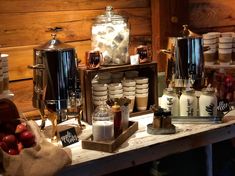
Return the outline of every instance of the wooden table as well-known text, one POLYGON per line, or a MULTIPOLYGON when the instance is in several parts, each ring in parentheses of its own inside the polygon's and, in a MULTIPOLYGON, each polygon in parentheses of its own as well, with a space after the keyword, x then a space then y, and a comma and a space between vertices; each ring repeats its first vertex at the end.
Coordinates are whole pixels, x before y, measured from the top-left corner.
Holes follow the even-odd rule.
MULTIPOLYGON (((209 157, 211 154, 211 144, 235 137, 235 121, 231 121, 227 123, 211 124, 175 124, 177 128, 177 133, 169 135, 151 135, 146 132, 146 125, 152 122, 152 114, 151 114, 130 118, 132 120, 139 122, 139 130, 124 143, 120 147, 118 150, 113 153, 109 153, 83 149, 81 147, 81 142, 74 144, 69 147, 72 151, 72 165, 60 172, 59 175, 67 175, 71 176, 75 175, 84 176, 91 176, 102 175, 148 162, 160 159, 166 156, 204 146, 208 146, 209 157)), ((212 175, 211 158, 209 158, 209 168, 208 175, 212 175)), ((91 127, 88 126, 85 133, 90 131, 91 127)))
MULTIPOLYGON (((176 134, 168 135, 151 135, 146 132, 146 125, 152 122, 152 114, 148 115, 130 118, 139 122, 139 130, 132 136, 114 153, 108 153, 90 150, 82 149, 80 142, 70 146, 72 153, 72 165, 61 171, 59 175, 67 175, 71 176, 76 175, 83 176, 93 176, 106 174, 152 161, 157 160, 169 155, 190 150, 198 147, 207 146, 210 157, 211 155, 211 144, 235 137, 235 121, 231 121, 227 123, 219 124, 176 124, 178 131, 176 134)), ((10 83, 10 90, 15 94, 14 101, 20 112, 26 112, 34 110, 31 100, 32 96, 32 80, 27 80, 23 81, 10 83)), ((87 129, 83 133, 91 133, 91 127, 87 125, 87 129)), ((212 167, 208 172, 208 176, 212 176, 212 167)), ((209 165, 211 165, 211 158, 208 158, 209 165)), ((84 137, 80 137, 81 140, 84 137)))

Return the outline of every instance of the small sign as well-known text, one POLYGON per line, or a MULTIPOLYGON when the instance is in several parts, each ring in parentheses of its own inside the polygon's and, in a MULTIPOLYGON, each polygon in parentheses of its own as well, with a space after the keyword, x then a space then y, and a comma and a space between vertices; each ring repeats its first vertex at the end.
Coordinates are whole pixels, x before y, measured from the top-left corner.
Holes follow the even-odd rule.
POLYGON ((65 147, 75 143, 79 141, 78 137, 77 136, 76 131, 74 127, 67 129, 63 131, 60 131, 59 133, 60 137, 63 147, 65 147))

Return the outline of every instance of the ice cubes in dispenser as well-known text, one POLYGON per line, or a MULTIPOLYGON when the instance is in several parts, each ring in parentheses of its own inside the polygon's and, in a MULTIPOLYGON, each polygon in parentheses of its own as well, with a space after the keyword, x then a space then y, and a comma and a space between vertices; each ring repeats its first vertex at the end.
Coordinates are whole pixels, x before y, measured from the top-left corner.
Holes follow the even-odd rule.
POLYGON ((128 46, 129 44, 129 33, 130 33, 128 24, 126 19, 119 15, 114 14, 112 10, 112 7, 108 6, 104 15, 101 15, 97 17, 95 22, 92 27, 92 49, 101 51, 103 54, 103 62, 101 62, 101 65, 119 65, 128 64, 129 62, 128 46))

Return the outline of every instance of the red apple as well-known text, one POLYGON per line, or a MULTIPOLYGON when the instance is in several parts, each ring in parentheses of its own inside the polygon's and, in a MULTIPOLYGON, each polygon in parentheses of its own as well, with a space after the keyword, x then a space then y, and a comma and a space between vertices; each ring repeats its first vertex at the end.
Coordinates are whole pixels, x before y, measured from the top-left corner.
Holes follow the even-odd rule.
POLYGON ((19 154, 18 150, 16 149, 9 149, 8 152, 8 154, 12 155, 16 155, 19 154))
POLYGON ((23 133, 21 132, 27 131, 27 129, 26 125, 21 123, 22 124, 18 124, 15 131, 16 135, 18 133, 23 133))
POLYGON ((20 141, 22 142, 23 146, 27 148, 28 147, 32 147, 35 143, 35 138, 34 134, 30 131, 25 131, 21 133, 20 134, 20 141))
POLYGON ((20 141, 31 140, 31 139, 35 139, 35 137, 33 133, 32 132, 27 130, 27 131, 22 132, 20 135, 20 141))
POLYGON ((17 145, 17 140, 15 136, 11 134, 8 134, 10 135, 5 135, 7 136, 3 137, 2 141, 6 143, 6 144, 9 148, 13 147, 17 145))
POLYGON ((6 143, 1 141, 0 143, 0 147, 3 151, 8 152, 9 149, 8 148, 6 144, 6 143))

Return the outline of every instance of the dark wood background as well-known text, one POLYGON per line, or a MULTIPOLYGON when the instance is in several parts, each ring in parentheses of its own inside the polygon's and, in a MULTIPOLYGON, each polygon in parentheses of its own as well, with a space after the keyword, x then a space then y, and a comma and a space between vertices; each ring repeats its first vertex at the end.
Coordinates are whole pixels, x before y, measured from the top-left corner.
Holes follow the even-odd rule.
MULTIPOLYGON (((95 17, 103 13, 106 5, 112 5, 116 13, 128 17, 131 27, 131 31, 130 54, 133 54, 133 48, 140 44, 152 44, 153 54, 153 60, 158 61, 158 71, 165 71, 166 61, 165 56, 159 53, 159 49, 167 47, 168 36, 178 36, 183 24, 188 24, 193 31, 200 33, 204 33, 210 31, 235 31, 235 1, 233 0, 135 0, 94 0, 90 1, 86 0, 52 0, 48 1, 42 0, 12 0, 8 1, 4 0, 0 0, 0 52, 9 54, 9 68, 10 80, 22 80, 32 78, 32 71, 26 68, 33 62, 33 48, 44 43, 50 39, 50 33, 46 32, 47 29, 53 27, 62 27, 63 31, 58 34, 58 38, 76 48, 79 57, 85 64, 85 51, 90 50, 91 43, 90 39, 91 33, 91 27, 95 17)), ((31 82, 17 83, 17 88, 11 87, 15 94, 15 100, 24 104, 22 101, 28 101, 31 93, 31 82), (25 94, 25 98, 21 97, 25 94)), ((21 106, 23 110, 28 109, 27 106, 21 106)))
POLYGON ((231 31, 235 32, 235 1, 233 0, 189 0, 189 23, 192 28, 196 31, 200 33, 203 33, 211 31, 215 31, 226 32, 231 31))
MULTIPOLYGON (((50 28, 57 27, 62 27, 63 31, 58 34, 59 39, 75 47, 79 58, 85 63, 85 51, 90 50, 91 42, 91 27, 96 16, 104 13, 105 6, 110 5, 114 6, 114 11, 119 14, 128 18, 131 28, 131 32, 130 55, 134 52, 133 48, 140 44, 151 44, 153 41, 153 50, 154 60, 157 60, 159 49, 166 40, 163 40, 170 34, 176 32, 181 24, 180 22, 184 19, 185 15, 179 15, 178 21, 174 23, 171 22, 171 15, 177 16, 183 3, 184 5, 188 1, 172 0, 94 0, 90 1, 86 0, 52 0, 48 1, 42 0, 12 0, 8 1, 4 0, 0 0, 0 52, 9 54, 9 66, 10 80, 17 80, 31 78, 32 76, 32 71, 27 69, 27 65, 33 64, 33 48, 46 42, 51 39, 49 32, 45 32, 50 28)), ((159 70, 163 71, 165 67, 165 60, 160 59, 159 70)))

